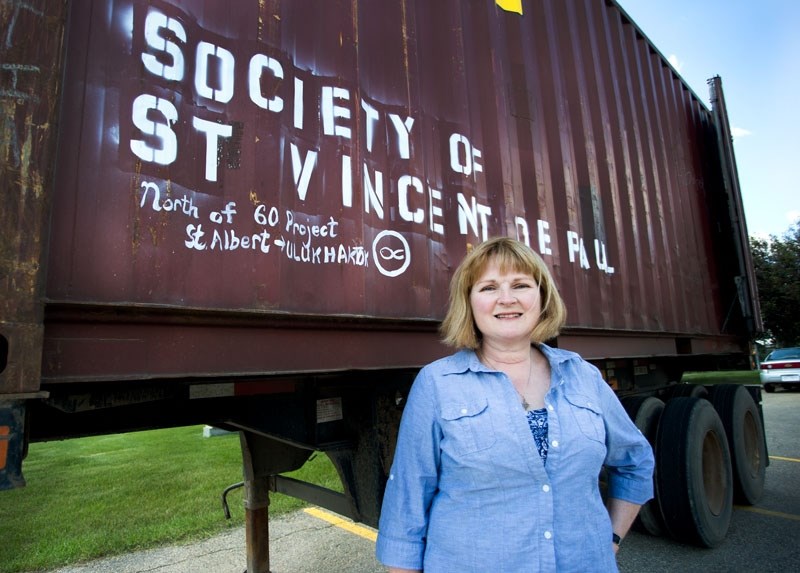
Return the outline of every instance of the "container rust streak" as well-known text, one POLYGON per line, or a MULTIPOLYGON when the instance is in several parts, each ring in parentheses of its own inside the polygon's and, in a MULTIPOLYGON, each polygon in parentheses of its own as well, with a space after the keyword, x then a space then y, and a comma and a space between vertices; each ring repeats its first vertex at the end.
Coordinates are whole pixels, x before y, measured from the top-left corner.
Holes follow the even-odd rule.
POLYGON ((0 235, 0 386, 0 393, 33 392, 39 388, 44 284, 44 254, 47 243, 50 199, 47 193, 52 185, 51 168, 55 143, 61 69, 65 11, 64 3, 48 2, 42 8, 27 3, 5 3, 0 6, 0 94, 0 235))

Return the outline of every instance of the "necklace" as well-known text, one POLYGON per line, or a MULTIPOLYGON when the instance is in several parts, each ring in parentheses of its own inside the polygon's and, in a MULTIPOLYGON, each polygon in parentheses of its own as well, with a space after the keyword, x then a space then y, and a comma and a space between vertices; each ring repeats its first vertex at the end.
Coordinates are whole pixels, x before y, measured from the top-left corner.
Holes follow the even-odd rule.
MULTIPOLYGON (((512 381, 512 385, 519 396, 524 410, 529 411, 530 405, 526 399, 526 395, 531 381, 533 361, 533 356, 529 355, 529 369, 525 385, 522 392, 519 391, 512 381)), ((491 361, 481 352, 479 352, 479 358, 496 371, 503 371, 491 361)))
POLYGON ((529 355, 529 370, 523 393, 517 391, 521 398, 522 404, 525 411, 528 411, 530 406, 526 398, 526 394, 529 387, 532 373, 533 357, 529 355))

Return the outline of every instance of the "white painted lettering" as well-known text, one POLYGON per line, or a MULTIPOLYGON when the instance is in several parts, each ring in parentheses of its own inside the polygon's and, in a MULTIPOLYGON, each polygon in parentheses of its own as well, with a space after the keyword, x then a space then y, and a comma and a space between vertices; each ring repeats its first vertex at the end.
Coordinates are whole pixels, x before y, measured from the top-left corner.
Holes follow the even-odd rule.
POLYGON ((279 213, 277 208, 273 206, 267 212, 267 206, 263 204, 259 204, 254 211, 254 219, 257 224, 264 226, 276 227, 279 221, 279 213))
POLYGON ((350 101, 350 92, 346 89, 337 87, 323 86, 321 96, 321 112, 323 123, 323 131, 325 135, 333 135, 340 136, 347 139, 351 139, 351 129, 337 122, 337 119, 344 119, 349 120, 351 117, 350 109, 334 103, 335 100, 350 101))
MULTIPOLYGON (((265 229, 259 233, 246 236, 239 236, 234 229, 225 229, 223 230, 215 229, 212 234, 212 239, 209 248, 211 250, 229 251, 246 249, 248 250, 259 251, 264 254, 269 253, 270 247, 270 234, 265 229)), ((205 244, 202 248, 205 249, 205 244)))
POLYGON ((256 54, 250 60, 248 80, 250 99, 259 107, 263 109, 278 113, 282 111, 284 107, 284 100, 276 94, 271 98, 264 97, 261 86, 261 79, 265 70, 270 70, 275 79, 281 81, 284 77, 283 66, 275 59, 262 54, 256 54))
POLYGON ((202 229, 202 225, 189 224, 186 228, 186 233, 188 238, 184 243, 187 248, 197 250, 206 250, 206 243, 201 241, 201 240, 205 233, 202 229))
POLYGON ((552 255, 552 251, 550 247, 551 239, 549 232, 549 222, 542 220, 537 220, 539 252, 542 254, 547 255, 552 255))
POLYGON ((337 237, 337 231, 338 223, 332 216, 328 222, 321 225, 313 223, 306 217, 306 221, 302 222, 297 219, 297 214, 290 210, 285 211, 285 222, 284 231, 288 234, 301 237, 305 237, 304 246, 310 246, 312 238, 326 238, 330 237, 333 238, 337 237))
POLYGON ((594 239, 595 256, 595 260, 598 268, 609 274, 614 274, 615 270, 614 267, 609 265, 606 250, 606 245, 598 239, 594 239))
POLYGON ((199 96, 222 103, 228 103, 232 98, 234 91, 234 81, 235 59, 232 53, 224 48, 202 41, 198 44, 196 54, 195 88, 199 96), (218 89, 212 88, 208 81, 211 79, 210 62, 213 58, 218 62, 218 71, 216 75, 220 85, 218 89))
POLYGON ((398 136, 398 144, 400 157, 404 159, 410 159, 410 134, 414 121, 414 117, 407 117, 404 121, 398 115, 392 114, 388 114, 394 126, 398 136))
POLYGON ((460 134, 454 133, 450 136, 450 161, 451 169, 456 172, 468 176, 472 174, 472 165, 469 141, 466 137, 460 134))
POLYGON ((143 93, 134 100, 132 108, 132 119, 135 126, 145 135, 149 136, 149 139, 133 139, 130 143, 131 151, 143 161, 155 163, 162 165, 169 165, 176 160, 178 148, 176 135, 169 126, 176 123, 178 118, 178 112, 174 105, 167 100, 143 93), (156 123, 148 118, 148 113, 151 110, 159 111, 166 123, 156 123))
POLYGON ((369 169, 365 162, 364 167, 364 176, 363 180, 364 194, 364 208, 366 213, 370 213, 370 206, 374 207, 376 213, 380 219, 384 219, 384 214, 383 203, 384 199, 383 188, 383 175, 381 171, 375 170, 375 181, 374 186, 369 176, 369 169))
POLYGON ((364 124, 365 128, 365 138, 367 151, 371 152, 372 150, 374 137, 375 127, 379 118, 379 114, 377 110, 368 103, 362 97, 361 106, 364 111, 366 116, 364 124))
POLYGON ((214 211, 210 213, 209 218, 213 223, 220 224, 224 223, 231 224, 233 221, 233 217, 237 212, 235 208, 237 203, 233 202, 228 202, 224 208, 220 211, 214 211))
POLYGON ((490 206, 479 204, 474 196, 469 204, 463 194, 458 193, 457 198, 458 208, 459 230, 462 235, 466 235, 468 232, 467 223, 475 236, 479 236, 483 240, 488 239, 488 217, 492 212, 490 206))
POLYGON ((451 168, 454 172, 469 176, 474 172, 477 173, 483 171, 483 167, 479 160, 482 158, 482 152, 478 149, 472 146, 466 136, 454 132, 450 137, 450 143, 449 147, 450 151, 450 162, 451 168))
POLYGON ((398 185, 399 212, 402 219, 409 222, 420 223, 424 221, 425 214, 423 208, 418 208, 412 213, 408 205, 408 196, 409 188, 412 187, 419 195, 424 195, 423 182, 416 177, 405 175, 399 178, 398 185))
POLYGON ((294 84, 295 88, 294 93, 295 94, 294 101, 294 127, 298 129, 303 129, 304 121, 303 122, 304 114, 303 94, 304 92, 304 82, 299 78, 295 76, 294 84))
POLYGON ((184 57, 179 45, 162 36, 162 31, 170 31, 180 40, 184 43, 188 40, 185 30, 179 21, 168 17, 162 13, 155 11, 150 11, 145 19, 144 33, 146 44, 152 49, 168 56, 172 59, 169 65, 164 64, 155 54, 145 53, 141 56, 145 69, 155 75, 171 81, 179 81, 183 79, 184 71, 184 57))
MULTIPOLYGON (((535 227, 509 207, 507 219, 502 219, 478 199, 487 196, 486 183, 477 179, 484 170, 482 150, 467 136, 469 124, 448 129, 437 117, 406 115, 398 105, 397 94, 390 94, 391 102, 376 101, 360 87, 340 87, 342 78, 319 75, 315 69, 292 62, 291 51, 242 54, 241 44, 208 31, 207 38, 195 19, 190 28, 148 5, 143 22, 144 46, 141 54, 130 54, 132 66, 144 67, 145 77, 157 84, 157 96, 146 93, 124 95, 125 102, 133 98, 129 123, 111 134, 131 133, 129 144, 136 172, 152 177, 142 162, 166 166, 180 160, 180 166, 169 170, 169 180, 140 181, 133 198, 141 211, 182 220, 184 248, 199 252, 270 253, 270 248, 290 264, 369 267, 372 258, 376 274, 391 278, 405 273, 413 256, 408 233, 423 233, 436 243, 442 242, 447 222, 458 220, 458 231, 472 242, 488 239, 489 227, 504 229, 543 255, 553 255, 555 232, 546 220, 537 220, 535 227), (231 170, 241 161, 261 161, 270 166, 276 159, 262 154, 279 152, 280 173, 263 174, 257 166, 247 165, 241 181, 227 181, 222 199, 215 188, 186 189, 200 176, 187 176, 199 137, 205 137, 204 180, 214 182, 220 178, 220 165, 231 170), (411 161, 421 144, 443 149, 448 157, 411 161), (226 107, 238 94, 254 104, 250 110, 226 107), (362 216, 349 212, 359 200, 363 202, 362 216), (441 188, 443 181, 454 181, 455 189, 441 188), (341 224, 329 213, 347 214, 341 224), (201 38, 187 38, 187 32, 201 31, 201 38), (192 117, 192 106, 206 118, 192 117), (449 158, 450 174, 437 172, 442 164, 446 172, 449 158), (400 224, 404 233, 385 227, 400 224), (357 244, 374 236, 367 247, 357 244), (291 206, 288 210, 263 203, 291 206)), ((584 270, 594 267, 608 275, 615 274, 604 239, 587 239, 565 228, 567 243, 557 247, 584 270), (594 243, 594 257, 588 254, 586 241, 594 243)))
POLYGON ((217 181, 219 161, 218 155, 219 137, 230 137, 233 132, 232 126, 209 121, 194 117, 193 120, 193 125, 197 130, 206 134, 205 178, 209 181, 217 181))
POLYGON ((442 235, 444 234, 444 225, 436 220, 443 218, 443 210, 440 204, 442 197, 442 191, 433 188, 429 188, 429 202, 430 224, 430 230, 435 233, 442 235))
POLYGON ((517 216, 515 219, 515 226, 517 235, 517 239, 523 242, 530 247, 530 236, 528 224, 526 220, 522 217, 517 216))
POLYGON ((351 158, 347 155, 342 155, 342 175, 341 179, 342 187, 342 205, 345 207, 352 207, 353 194, 352 181, 352 173, 351 158))
POLYGON ((153 182, 141 182, 142 194, 140 208, 144 207, 147 200, 148 192, 152 192, 152 201, 151 208, 155 211, 180 212, 193 218, 199 219, 199 211, 191 199, 185 193, 182 198, 175 199, 168 197, 161 201, 161 189, 153 182))
POLYGON ((306 154, 305 158, 301 159, 299 150, 295 143, 291 143, 291 149, 293 172, 295 186, 300 200, 305 201, 312 172, 316 165, 317 155, 317 151, 309 150, 306 154))
POLYGON ((567 231, 567 240, 569 257, 569 261, 575 263, 577 254, 579 258, 581 268, 588 269, 590 267, 583 240, 575 231, 567 231))

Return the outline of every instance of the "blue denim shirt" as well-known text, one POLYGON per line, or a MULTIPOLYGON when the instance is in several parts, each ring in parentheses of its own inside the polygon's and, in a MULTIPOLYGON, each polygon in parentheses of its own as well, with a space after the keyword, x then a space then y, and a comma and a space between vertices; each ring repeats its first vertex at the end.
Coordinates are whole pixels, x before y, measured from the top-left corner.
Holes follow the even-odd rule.
POLYGON ((537 451, 520 400, 508 376, 483 366, 474 352, 464 350, 422 368, 409 395, 400 426, 397 447, 384 498, 376 550, 378 559, 386 565, 435 573, 457 571, 461 573, 573 571, 617 571, 610 519, 600 495, 598 478, 602 465, 607 467, 609 496, 641 505, 652 497, 653 454, 648 442, 632 422, 597 369, 574 353, 539 345, 551 365, 551 387, 545 398, 549 424, 549 449, 546 467, 537 451))

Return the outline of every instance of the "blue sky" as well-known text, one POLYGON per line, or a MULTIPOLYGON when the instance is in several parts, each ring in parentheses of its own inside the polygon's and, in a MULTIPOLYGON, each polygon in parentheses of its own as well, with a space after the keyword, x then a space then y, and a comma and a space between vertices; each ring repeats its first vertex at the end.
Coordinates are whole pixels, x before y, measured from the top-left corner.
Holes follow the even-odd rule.
POLYGON ((783 235, 793 222, 800 219, 800 0, 790 0, 618 0, 618 2, 707 105, 709 101, 706 80, 716 75, 721 76, 735 141, 734 145, 748 229, 751 236, 783 235))

